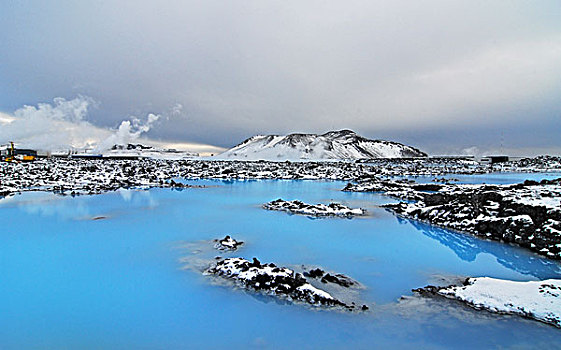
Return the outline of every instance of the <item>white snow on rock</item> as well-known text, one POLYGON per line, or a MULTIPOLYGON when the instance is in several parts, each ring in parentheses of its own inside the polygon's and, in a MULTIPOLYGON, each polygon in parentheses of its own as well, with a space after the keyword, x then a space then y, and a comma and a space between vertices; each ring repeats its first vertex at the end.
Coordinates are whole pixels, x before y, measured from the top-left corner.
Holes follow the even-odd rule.
POLYGON ((516 193, 514 195, 510 192, 506 191, 500 192, 505 200, 508 200, 517 203, 530 206, 539 206, 544 207, 549 210, 558 211, 556 212, 561 213, 561 186, 543 186, 536 185, 532 186, 527 186, 524 192, 516 193))
POLYGON ((271 135, 258 135, 252 137, 216 157, 223 159, 256 160, 274 160, 278 161, 291 160, 314 160, 347 159, 396 158, 427 157, 427 154, 415 148, 395 142, 380 140, 372 140, 364 138, 349 130, 327 132, 323 135, 309 134, 271 135))
POLYGON ((522 183, 509 185, 494 185, 420 184, 393 181, 375 181, 359 184, 349 184, 344 189, 348 191, 380 191, 390 196, 406 200, 396 204, 392 203, 383 206, 393 212, 409 219, 422 221, 435 225, 458 231, 465 232, 491 239, 518 244, 551 259, 561 259, 561 178, 549 180, 535 181, 527 180, 522 183))
POLYGON ((285 211, 291 213, 312 216, 327 216, 348 217, 364 215, 367 213, 363 208, 350 208, 341 204, 332 202, 327 205, 323 204, 316 204, 314 205, 305 203, 298 200, 288 201, 278 199, 263 205, 263 208, 269 210, 285 211))
MULTIPOLYGON (((93 154, 80 158, 69 158, 67 153, 63 157, 41 158, 34 162, 13 163, 0 161, 0 198, 20 192, 33 191, 45 191, 63 194, 93 194, 111 191, 121 188, 182 187, 180 183, 173 183, 172 179, 276 179, 339 180, 356 181, 360 184, 345 189, 349 191, 380 191, 399 198, 417 200, 421 198, 405 198, 397 193, 415 194, 419 191, 401 191, 401 186, 391 186, 385 182, 380 184, 378 180, 393 176, 417 176, 424 175, 439 176, 447 174, 483 174, 501 170, 517 172, 538 171, 551 172, 556 170, 550 167, 561 162, 561 157, 551 157, 535 160, 530 164, 538 164, 540 168, 511 167, 482 164, 469 160, 420 158, 411 159, 401 158, 388 159, 384 158, 355 161, 307 161, 303 162, 208 160, 210 159, 170 159, 166 157, 134 157, 138 145, 132 145, 129 154, 113 154, 109 157, 97 158, 93 154)), ((550 207, 556 203, 544 192, 542 203, 550 207)), ((144 150, 144 155, 148 155, 148 150, 144 150)))
POLYGON ((484 309, 492 312, 516 314, 535 319, 561 328, 561 280, 553 279, 538 281, 521 282, 484 277, 469 278, 464 286, 453 286, 440 289, 436 292, 444 296, 462 301, 478 309, 484 309))
POLYGON ((345 304, 335 299, 328 293, 309 284, 303 276, 290 269, 283 267, 278 267, 273 264, 262 264, 256 259, 251 262, 242 258, 229 258, 218 262, 215 266, 208 269, 206 273, 216 275, 235 280, 247 288, 258 290, 262 290, 273 295, 283 295, 288 296, 295 300, 303 301, 310 304, 317 305, 335 305, 346 306, 345 304))
MULTIPOLYGON (((215 262, 203 272, 207 275, 213 275, 231 281, 236 285, 248 291, 261 293, 282 299, 306 304, 319 307, 333 307, 353 311, 365 311, 369 309, 367 305, 361 305, 354 302, 343 301, 329 292, 312 285, 303 274, 286 267, 280 267, 272 263, 262 263, 254 257, 252 262, 242 258, 227 258, 215 262)), ((312 279, 322 277, 321 283, 325 284, 330 283, 345 289, 356 288, 359 284, 348 277, 340 274, 327 274, 320 268, 305 274, 312 279)), ((341 297, 348 298, 348 293, 343 293, 341 297)))

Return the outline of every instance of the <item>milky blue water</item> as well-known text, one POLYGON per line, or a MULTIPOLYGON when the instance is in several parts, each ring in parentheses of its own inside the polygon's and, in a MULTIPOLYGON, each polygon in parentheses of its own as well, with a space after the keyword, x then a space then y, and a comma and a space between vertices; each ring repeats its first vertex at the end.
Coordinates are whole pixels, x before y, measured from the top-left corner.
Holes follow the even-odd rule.
MULTIPOLYGON (((412 297, 411 289, 439 281, 440 276, 487 276, 520 280, 561 278, 561 266, 517 247, 480 239, 399 219, 377 206, 393 200, 378 194, 341 192, 344 182, 292 181, 186 181, 193 184, 207 184, 208 188, 179 191, 164 189, 122 191, 95 196, 61 197, 44 193, 31 193, 0 200, 0 349, 119 348, 209 348, 327 349, 336 348, 370 349, 391 347, 403 349, 482 348, 560 348, 561 330, 534 321, 474 311, 456 302, 412 297), (366 286, 359 297, 372 308, 367 314, 311 310, 305 306, 280 304, 266 298, 214 284, 211 279, 193 270, 184 270, 181 257, 194 257, 193 246, 208 246, 207 241, 229 234, 247 243, 236 255, 286 266, 309 264, 349 275, 366 286), (314 220, 301 216, 263 210, 260 205, 275 198, 298 199, 315 203, 336 200, 351 206, 362 206, 371 213, 367 218, 314 220)), ((494 175, 488 175, 485 180, 492 183, 494 175)))
POLYGON ((434 179, 447 179, 452 181, 452 183, 465 184, 478 184, 482 183, 491 184, 500 184, 505 185, 523 182, 524 180, 528 179, 537 180, 548 179, 548 180, 560 178, 561 177, 561 173, 554 172, 548 173, 534 173, 507 172, 503 173, 483 174, 466 175, 460 174, 452 174, 440 176, 429 175, 413 176, 406 177, 422 183, 427 182, 433 182, 434 179))

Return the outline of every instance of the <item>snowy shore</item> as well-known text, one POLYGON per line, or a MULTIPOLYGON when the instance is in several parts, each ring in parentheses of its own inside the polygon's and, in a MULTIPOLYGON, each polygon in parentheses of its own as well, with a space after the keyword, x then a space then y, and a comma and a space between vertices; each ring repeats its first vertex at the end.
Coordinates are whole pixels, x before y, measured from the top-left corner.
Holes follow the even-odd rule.
POLYGON ((351 181, 376 180, 393 176, 440 176, 448 174, 481 174, 502 171, 535 172, 561 171, 561 157, 539 157, 520 161, 491 165, 480 164, 472 160, 460 159, 375 159, 352 162, 333 161, 279 162, 256 161, 252 162, 240 161, 195 160, 167 160, 145 159, 134 160, 44 159, 29 163, 12 163, 0 162, 0 197, 24 191, 44 191, 62 194, 96 194, 123 188, 131 188, 170 187, 179 188, 183 185, 171 181, 176 178, 193 179, 234 179, 341 180, 351 181))

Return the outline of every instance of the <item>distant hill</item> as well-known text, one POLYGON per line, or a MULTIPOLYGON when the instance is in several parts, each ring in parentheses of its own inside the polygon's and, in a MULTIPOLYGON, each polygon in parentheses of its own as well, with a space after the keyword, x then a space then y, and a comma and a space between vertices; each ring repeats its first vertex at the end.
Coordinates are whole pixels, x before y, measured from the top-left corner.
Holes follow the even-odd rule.
POLYGON ((199 156, 199 153, 184 151, 179 151, 175 149, 163 148, 140 144, 129 144, 124 145, 122 144, 115 144, 108 150, 101 152, 105 156, 112 156, 116 157, 120 156, 124 157, 131 156, 135 156, 158 159, 185 159, 199 156))
POLYGON ((306 160, 353 159, 425 157, 427 154, 415 148, 395 142, 382 140, 371 140, 358 135, 349 129, 340 131, 331 131, 321 135, 311 134, 270 135, 262 135, 254 136, 217 156, 218 158, 227 159, 254 160, 306 160))

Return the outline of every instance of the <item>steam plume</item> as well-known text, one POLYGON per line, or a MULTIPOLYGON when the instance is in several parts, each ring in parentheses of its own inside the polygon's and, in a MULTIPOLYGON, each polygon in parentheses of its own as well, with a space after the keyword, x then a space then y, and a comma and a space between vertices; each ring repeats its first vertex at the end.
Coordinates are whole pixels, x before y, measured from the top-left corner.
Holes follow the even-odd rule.
MULTIPOLYGON (((126 144, 135 141, 143 134, 148 132, 160 118, 160 115, 150 114, 143 120, 134 116, 127 120, 122 121, 116 130, 111 130, 95 126, 86 120, 89 109, 97 104, 92 98, 80 95, 70 100, 60 97, 54 98, 52 103, 40 103, 36 106, 25 105, 14 112, 13 116, 2 114, 0 120, 0 144, 14 141, 20 146, 44 150, 67 150, 73 148, 81 148, 94 149, 100 152, 111 147, 115 144, 126 144)), ((175 106, 172 111, 180 110, 181 106, 175 106)))

